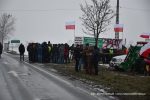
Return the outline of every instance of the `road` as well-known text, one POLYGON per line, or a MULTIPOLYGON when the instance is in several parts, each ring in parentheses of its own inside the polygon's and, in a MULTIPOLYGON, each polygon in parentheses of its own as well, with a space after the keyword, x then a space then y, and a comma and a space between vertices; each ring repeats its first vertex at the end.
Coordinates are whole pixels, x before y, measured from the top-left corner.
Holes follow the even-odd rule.
POLYGON ((26 62, 21 62, 15 59, 9 55, 7 54, 3 54, 1 59, 0 60, 0 100, 109 100, 103 97, 99 98, 91 95, 86 91, 80 88, 75 86, 68 81, 64 79, 63 79, 58 75, 56 75, 41 68, 35 66, 26 62))

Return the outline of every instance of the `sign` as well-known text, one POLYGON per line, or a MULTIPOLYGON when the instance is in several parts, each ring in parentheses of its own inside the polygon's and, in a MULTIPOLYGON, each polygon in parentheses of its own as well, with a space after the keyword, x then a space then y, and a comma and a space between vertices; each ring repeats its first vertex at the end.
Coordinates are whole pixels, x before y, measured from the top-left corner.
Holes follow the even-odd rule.
MULTIPOLYGON (((107 48, 120 49, 122 48, 122 39, 117 39, 103 38, 99 38, 98 41, 98 48, 109 49, 107 48)), ((77 44, 82 45, 80 44, 86 45, 87 43, 91 46, 95 46, 95 38, 93 37, 75 37, 75 41, 74 42, 76 47, 77 44)))
MULTIPOLYGON (((83 44, 87 44, 87 43, 92 46, 95 46, 95 38, 91 37, 84 37, 84 39, 83 44)), ((98 48, 102 48, 103 44, 103 39, 99 38, 98 41, 98 48)))
POLYGON ((79 45, 83 44, 83 37, 75 37, 75 41, 74 42, 75 46, 78 44, 79 45))
POLYGON ((11 43, 20 43, 20 40, 11 40, 11 43))
POLYGON ((122 39, 112 39, 106 38, 102 38, 103 40, 103 44, 102 48, 107 48, 105 49, 109 48, 120 49, 122 48, 122 39))

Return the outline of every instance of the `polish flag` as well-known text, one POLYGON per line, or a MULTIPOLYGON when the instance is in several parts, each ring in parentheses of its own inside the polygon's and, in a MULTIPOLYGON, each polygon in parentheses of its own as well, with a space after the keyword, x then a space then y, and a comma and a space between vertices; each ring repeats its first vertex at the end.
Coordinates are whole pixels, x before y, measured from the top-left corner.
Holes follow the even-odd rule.
POLYGON ((66 30, 75 30, 75 21, 71 21, 73 22, 66 22, 66 30))
POLYGON ((140 36, 140 37, 145 38, 150 38, 150 33, 142 33, 140 36))
POLYGON ((144 45, 141 49, 139 55, 140 53, 140 56, 147 58, 150 54, 150 42, 148 42, 148 43, 144 45))
POLYGON ((123 24, 116 24, 114 27, 114 31, 117 32, 123 32, 123 24))

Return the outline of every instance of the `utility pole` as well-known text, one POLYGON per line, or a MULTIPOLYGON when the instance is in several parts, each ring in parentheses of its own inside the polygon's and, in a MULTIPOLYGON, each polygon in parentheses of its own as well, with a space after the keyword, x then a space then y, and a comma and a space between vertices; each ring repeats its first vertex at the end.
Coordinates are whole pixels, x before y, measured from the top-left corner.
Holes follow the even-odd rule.
MULTIPOLYGON (((116 24, 119 24, 119 0, 117 0, 116 15, 116 24)), ((115 39, 119 39, 119 32, 116 32, 115 35, 115 39)))

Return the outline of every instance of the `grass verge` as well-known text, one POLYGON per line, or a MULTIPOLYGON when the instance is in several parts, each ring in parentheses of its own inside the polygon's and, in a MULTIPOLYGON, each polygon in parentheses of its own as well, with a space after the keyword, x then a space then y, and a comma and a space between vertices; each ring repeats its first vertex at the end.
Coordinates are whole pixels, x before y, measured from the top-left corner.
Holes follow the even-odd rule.
POLYGON ((131 75, 123 72, 111 71, 101 66, 99 71, 99 75, 91 75, 85 74, 85 72, 84 70, 79 72, 75 72, 74 69, 73 64, 59 65, 57 64, 50 64, 49 66, 55 69, 59 72, 69 75, 76 76, 74 77, 85 79, 94 82, 94 84, 99 84, 110 89, 105 90, 109 93, 113 93, 115 97, 116 96, 120 98, 120 100, 150 100, 150 77, 146 77, 137 75, 131 75))

